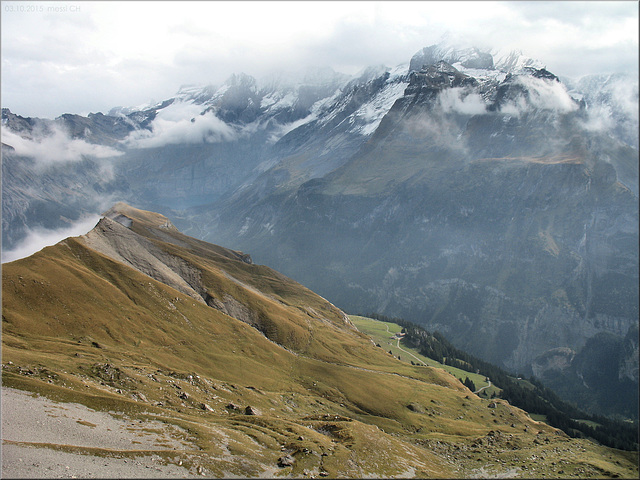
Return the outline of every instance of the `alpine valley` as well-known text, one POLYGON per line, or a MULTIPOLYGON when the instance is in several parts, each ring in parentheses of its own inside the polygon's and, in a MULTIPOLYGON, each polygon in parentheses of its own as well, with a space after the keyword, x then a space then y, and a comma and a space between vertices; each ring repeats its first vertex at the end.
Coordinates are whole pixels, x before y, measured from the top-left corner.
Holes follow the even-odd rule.
MULTIPOLYGON (((298 281, 346 312, 397 317, 444 336, 456 347, 522 377, 536 377, 565 400, 590 413, 638 420, 638 81, 623 75, 593 75, 576 80, 559 78, 541 63, 516 52, 486 51, 440 44, 421 49, 404 66, 372 66, 353 78, 322 68, 257 79, 245 74, 234 75, 221 86, 183 86, 174 97, 156 104, 114 108, 106 114, 63 115, 53 120, 26 117, 2 109, 2 248, 12 250, 38 229, 58 229, 108 209, 118 201, 165 215, 186 235, 249 253, 254 260, 298 281)), ((99 345, 122 335, 131 346, 157 341, 139 325, 142 305, 151 301, 167 315, 193 322, 190 315, 208 306, 253 325, 265 334, 246 341, 254 355, 279 357, 287 365, 304 352, 311 364, 344 358, 344 364, 369 366, 339 374, 368 376, 386 362, 360 352, 367 343, 338 310, 317 298, 290 300, 280 276, 270 272, 268 293, 252 284, 253 273, 228 272, 207 283, 201 265, 194 270, 182 255, 154 278, 175 290, 156 284, 143 294, 141 273, 149 275, 154 259, 132 260, 101 237, 108 231, 128 239, 127 226, 105 220, 83 241, 71 240, 23 261, 3 265, 7 271, 30 264, 30 281, 56 284, 53 278, 39 278, 39 266, 85 275, 89 260, 93 277, 85 293, 101 303, 89 317, 107 322, 97 311, 129 309, 126 331, 102 338, 86 329, 99 345), (212 293, 224 282, 278 311, 278 320, 239 300, 231 291, 212 293), (114 289, 110 301, 88 292, 108 286, 114 289), (195 298, 184 312, 171 298, 195 298), (351 340, 328 339, 335 333, 351 340)), ((372 433, 388 442, 400 441, 374 429, 388 424, 349 422, 349 442, 359 442, 372 433)), ((342 401, 351 412, 388 420, 387 408, 363 404, 365 396, 342 401)), ((273 377, 268 392, 278 391, 285 367, 262 373, 247 364, 245 375, 273 377)), ((136 244, 155 258, 155 243, 173 231, 171 226, 136 244)), ((72 303, 62 302, 57 320, 47 316, 65 336, 64 315, 73 315, 72 303)), ((328 375, 312 387, 343 391, 328 375)), ((446 381, 404 372, 403 376, 442 386, 446 381)), ((179 369, 166 359, 155 359, 154 368, 179 369)), ((417 462, 409 468, 432 475, 451 474, 452 470, 422 471, 417 462)), ((24 307, 13 321, 34 322, 24 307)), ((240 327, 225 317, 230 334, 240 336, 240 327)), ((25 342, 15 330, 14 352, 25 342)), ((163 326, 164 346, 173 343, 163 326)), ((228 261, 243 260, 215 250, 228 261)), ((268 394, 261 407, 278 400, 268 394)), ((400 382, 399 377, 385 376, 385 382, 400 382)), ((405 451, 404 458, 423 458, 405 451)))

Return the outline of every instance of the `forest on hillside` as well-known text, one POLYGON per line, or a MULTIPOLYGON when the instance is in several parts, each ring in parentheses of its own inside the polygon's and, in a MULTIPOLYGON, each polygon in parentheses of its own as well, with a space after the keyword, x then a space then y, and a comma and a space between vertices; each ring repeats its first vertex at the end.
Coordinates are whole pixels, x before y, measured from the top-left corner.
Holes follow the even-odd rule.
POLYGON ((531 414, 545 415, 547 423, 563 431, 573 438, 590 438, 604 445, 619 449, 633 451, 638 450, 639 438, 637 421, 624 421, 582 411, 576 406, 559 398, 557 394, 543 385, 541 381, 533 377, 526 379, 521 375, 516 376, 495 365, 475 357, 455 347, 439 332, 432 333, 413 323, 400 318, 394 318, 374 313, 368 313, 363 315, 384 322, 394 323, 401 326, 405 335, 401 341, 403 345, 418 350, 421 354, 442 364, 453 366, 472 373, 478 373, 487 377, 502 390, 500 397, 531 414))

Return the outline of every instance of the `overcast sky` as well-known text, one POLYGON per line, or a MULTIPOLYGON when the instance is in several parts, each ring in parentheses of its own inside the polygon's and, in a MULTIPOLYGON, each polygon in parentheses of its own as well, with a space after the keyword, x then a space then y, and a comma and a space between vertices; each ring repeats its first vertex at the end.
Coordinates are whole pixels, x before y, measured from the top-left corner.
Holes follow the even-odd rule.
POLYGON ((328 66, 351 75, 370 65, 395 66, 406 62, 421 48, 439 42, 445 34, 457 42, 487 48, 516 49, 544 63, 555 75, 575 77, 593 73, 627 72, 638 76, 638 1, 504 2, 361 1, 351 2, 272 1, 190 2, 165 1, 51 2, 27 2, 3 1, 1 14, 2 56, 2 105, 21 115, 51 118, 67 113, 106 112, 115 106, 133 106, 172 97, 183 84, 220 84, 232 73, 244 72, 258 77, 275 70, 310 66, 328 66))

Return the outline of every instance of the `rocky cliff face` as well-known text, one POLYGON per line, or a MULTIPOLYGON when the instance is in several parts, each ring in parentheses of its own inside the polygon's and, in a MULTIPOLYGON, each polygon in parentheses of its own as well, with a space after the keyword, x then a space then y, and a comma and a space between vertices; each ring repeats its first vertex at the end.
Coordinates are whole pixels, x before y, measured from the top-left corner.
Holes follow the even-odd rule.
POLYGON ((620 366, 618 370, 618 380, 629 380, 637 384, 639 380, 639 351, 638 326, 636 325, 629 328, 629 330, 625 337, 621 352, 620 353, 620 366))
POLYGON ((637 401, 638 377, 637 326, 633 325, 624 336, 600 332, 589 338, 578 352, 565 348, 552 350, 537 358, 532 364, 532 372, 548 386, 569 400, 582 408, 612 415, 623 415, 629 417, 637 417, 638 413, 637 401))

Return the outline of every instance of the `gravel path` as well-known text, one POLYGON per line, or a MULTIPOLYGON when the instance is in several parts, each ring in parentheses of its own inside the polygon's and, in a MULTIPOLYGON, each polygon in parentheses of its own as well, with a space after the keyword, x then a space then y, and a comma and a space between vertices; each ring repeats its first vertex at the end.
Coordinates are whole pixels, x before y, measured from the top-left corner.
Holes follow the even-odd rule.
POLYGON ((94 411, 82 405, 56 402, 43 397, 36 397, 20 390, 2 387, 2 478, 184 478, 197 475, 182 467, 173 464, 165 465, 155 452, 188 449, 188 444, 174 437, 180 433, 177 429, 157 421, 140 421, 115 417, 107 413, 94 411), (105 449, 106 452, 144 451, 142 455, 119 458, 65 452, 55 449, 59 445, 105 449))

